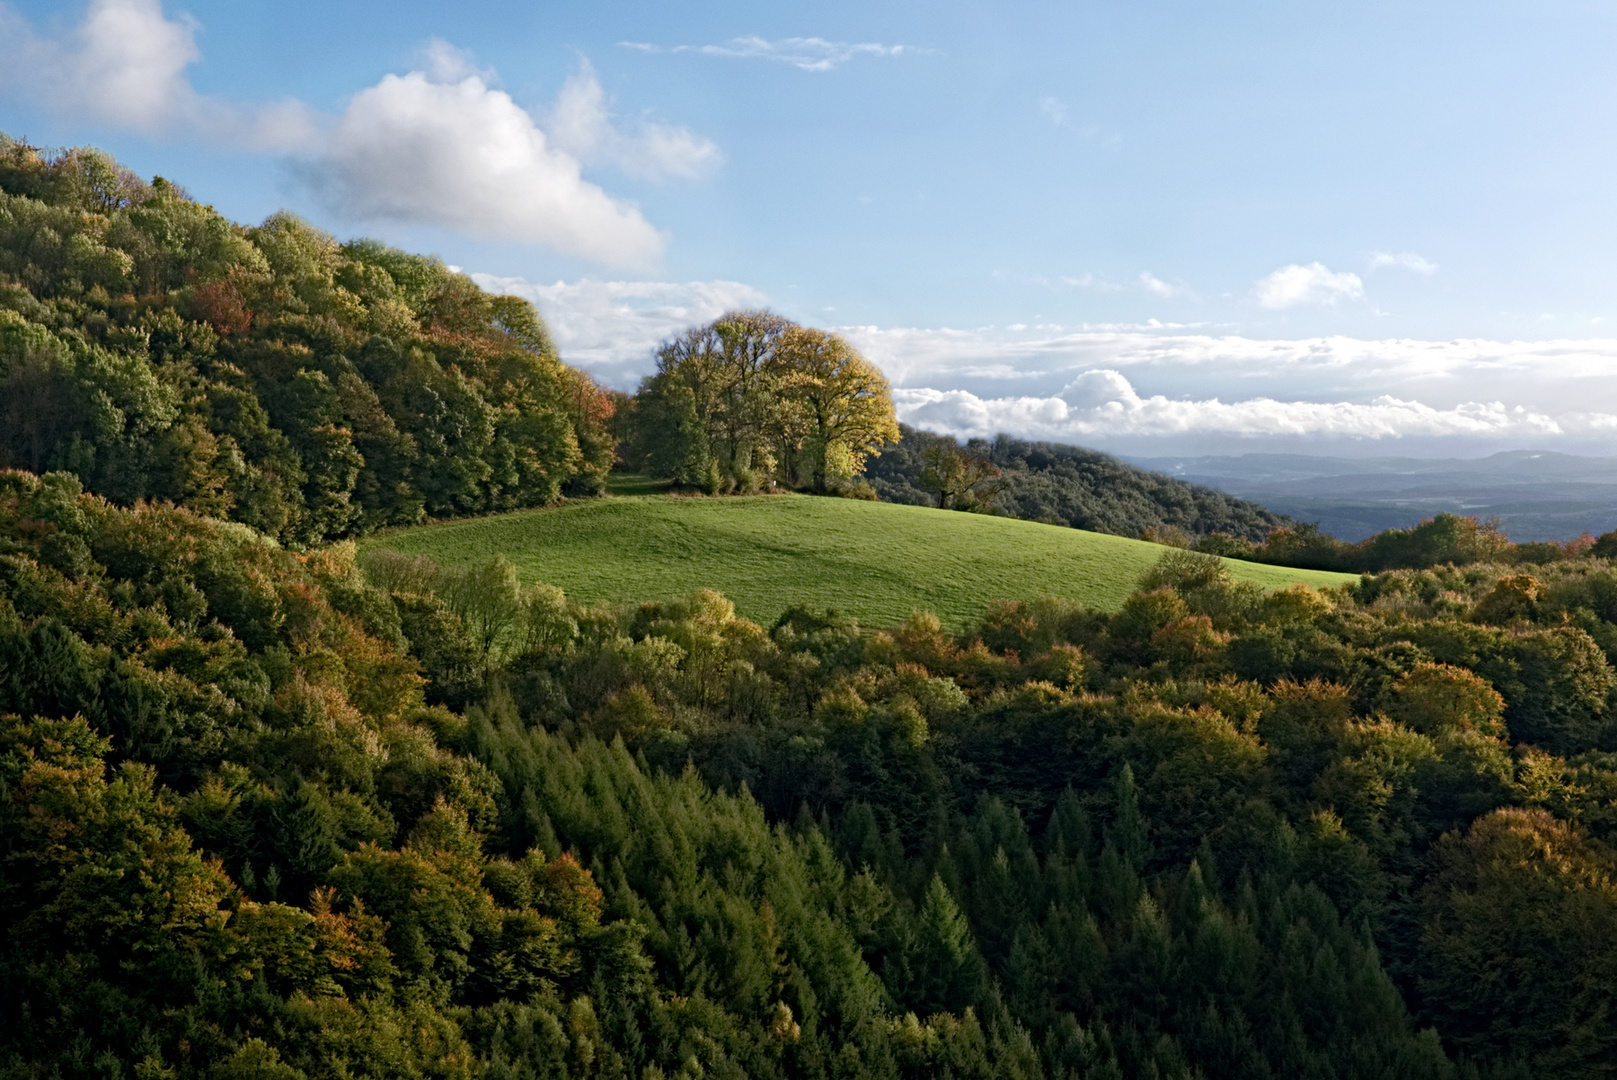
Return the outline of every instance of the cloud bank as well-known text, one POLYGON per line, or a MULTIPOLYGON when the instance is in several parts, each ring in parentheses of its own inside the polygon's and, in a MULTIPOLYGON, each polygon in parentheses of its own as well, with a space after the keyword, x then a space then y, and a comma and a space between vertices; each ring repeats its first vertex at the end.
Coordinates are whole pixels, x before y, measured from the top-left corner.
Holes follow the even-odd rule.
POLYGON ((10 9, 0 5, 0 93, 34 100, 47 109, 148 135, 195 136, 216 143, 291 155, 295 171, 329 210, 355 222, 395 222, 433 225, 473 235, 541 245, 610 266, 644 269, 654 265, 667 241, 633 205, 584 178, 584 169, 601 165, 646 180, 696 178, 718 164, 718 147, 683 128, 645 121, 625 130, 615 121, 603 87, 586 61, 541 121, 517 104, 470 55, 439 39, 427 44, 420 70, 391 75, 354 95, 338 116, 322 115, 297 101, 245 106, 196 92, 186 73, 201 57, 195 20, 165 16, 159 0, 92 0, 82 25, 54 36, 39 33, 10 9))
POLYGON ((1287 339, 1261 339, 1229 334, 1185 332, 1187 328, 1151 323, 1039 327, 1025 333, 999 328, 893 328, 853 326, 840 329, 901 386, 966 380, 1038 383, 1053 390, 1081 371, 1101 367, 1137 372, 1153 380, 1209 381, 1260 386, 1298 396, 1326 393, 1365 398, 1388 392, 1450 397, 1484 387, 1510 386, 1512 394, 1538 390, 1545 402, 1565 401, 1569 386, 1579 386, 1579 400, 1617 401, 1617 339, 1520 341, 1388 339, 1363 339, 1340 336, 1287 339))
POLYGON ((1206 443, 1324 440, 1384 443, 1405 440, 1528 446, 1558 445, 1601 454, 1617 428, 1617 340, 1521 342, 1327 338, 1266 340, 1168 331, 1141 326, 1020 333, 990 328, 970 330, 845 327, 842 332, 893 379, 900 417, 907 422, 964 436, 984 436, 1004 431, 1026 437, 1097 443, 1196 439, 1206 443))
MULTIPOLYGON (((846 326, 836 328, 889 376, 902 421, 966 437, 998 434, 1128 448, 1199 445, 1208 451, 1330 442, 1336 453, 1355 443, 1389 454, 1402 442, 1464 453, 1467 447, 1549 446, 1602 454, 1617 430, 1617 340, 1524 342, 1325 338, 1266 340, 1145 326, 937 329, 846 326)), ((769 297, 740 282, 579 281, 537 285, 522 279, 473 274, 483 288, 531 298, 550 325, 564 357, 617 388, 630 389, 653 368, 656 345, 674 333, 736 307, 763 306, 769 297)))
POLYGON ((989 436, 1002 431, 1028 437, 1062 441, 1148 437, 1198 436, 1346 438, 1380 440, 1410 437, 1520 439, 1530 442, 1570 435, 1603 435, 1617 430, 1617 414, 1583 414, 1558 418, 1499 402, 1466 402, 1445 410, 1384 394, 1367 403, 1284 401, 1263 397, 1227 402, 1218 399, 1178 400, 1161 395, 1141 396, 1125 376, 1110 368, 1086 371, 1052 397, 981 398, 967 391, 924 388, 895 390, 895 403, 901 420, 919 426, 962 436, 989 436))

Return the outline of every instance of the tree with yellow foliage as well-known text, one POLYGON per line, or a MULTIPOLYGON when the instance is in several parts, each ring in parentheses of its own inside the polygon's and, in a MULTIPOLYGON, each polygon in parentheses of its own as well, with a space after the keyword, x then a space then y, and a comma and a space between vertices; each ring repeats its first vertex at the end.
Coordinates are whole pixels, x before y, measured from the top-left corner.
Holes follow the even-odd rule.
POLYGON ((866 459, 899 437, 889 386, 880 371, 839 335, 798 325, 768 311, 736 310, 669 340, 658 350, 658 372, 644 381, 632 407, 634 455, 650 471, 711 491, 754 491, 777 482, 822 493, 837 489, 860 471, 866 459))
POLYGON ((782 434, 794 427, 803 433, 798 464, 800 474, 806 473, 811 489, 821 494, 858 474, 868 456, 879 453, 882 445, 898 441, 899 435, 889 385, 880 371, 838 334, 794 325, 786 333, 779 349, 784 374, 782 392, 789 418, 782 434))

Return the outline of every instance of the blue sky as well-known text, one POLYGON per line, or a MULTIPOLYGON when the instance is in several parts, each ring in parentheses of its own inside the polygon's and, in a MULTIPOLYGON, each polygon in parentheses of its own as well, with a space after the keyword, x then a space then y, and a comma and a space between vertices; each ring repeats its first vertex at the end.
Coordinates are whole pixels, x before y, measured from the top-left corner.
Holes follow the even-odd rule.
POLYGON ((166 174, 239 221, 290 208, 342 237, 365 234, 438 255, 494 286, 535 298, 570 358, 612 383, 631 388, 660 336, 735 304, 768 304, 799 320, 842 329, 890 374, 904 418, 968 435, 1003 430, 1136 452, 1314 449, 1332 453, 1477 453, 1518 445, 1603 453, 1617 427, 1617 90, 1617 6, 1593 3, 670 4, 330 4, 100 0, 0 5, 0 130, 47 145, 95 143, 145 174, 166 174))

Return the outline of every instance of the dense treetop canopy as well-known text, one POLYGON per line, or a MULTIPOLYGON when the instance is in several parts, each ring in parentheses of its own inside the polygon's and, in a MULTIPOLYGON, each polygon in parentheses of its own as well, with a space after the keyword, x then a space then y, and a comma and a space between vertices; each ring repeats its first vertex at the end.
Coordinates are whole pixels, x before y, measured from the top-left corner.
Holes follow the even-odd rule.
POLYGON ((82 493, 72 474, 0 473, 0 917, 10 936, 0 967, 0 1070, 10 1076, 676 1076, 1605 1076, 1614 1052, 1608 1014, 1617 940, 1612 841, 1617 835, 1617 571, 1605 560, 1391 572, 1327 594, 1299 586, 1273 594, 1232 582, 1215 559, 1173 548, 1111 617, 1056 600, 997 605, 959 637, 924 613, 875 633, 833 613, 796 609, 768 628, 739 619, 722 595, 586 610, 549 586, 522 587, 501 559, 457 572, 382 552, 361 569, 349 543, 296 555, 253 530, 173 507, 123 508, 82 493))
POLYGON ((888 384, 879 371, 840 336, 793 323, 768 311, 730 311, 707 325, 692 328, 663 344, 657 355, 658 372, 644 380, 626 420, 631 463, 661 477, 708 491, 749 493, 782 485, 823 494, 848 488, 867 460, 899 436, 888 384))
POLYGON ((441 263, 363 239, 344 244, 286 213, 253 227, 236 226, 161 178, 147 184, 93 150, 48 154, 0 135, 0 462, 33 471, 67 469, 92 490, 122 503, 161 498, 247 524, 290 544, 307 545, 421 517, 544 504, 567 492, 594 492, 612 463, 610 398, 585 375, 561 363, 532 305, 514 297, 492 297, 441 263))

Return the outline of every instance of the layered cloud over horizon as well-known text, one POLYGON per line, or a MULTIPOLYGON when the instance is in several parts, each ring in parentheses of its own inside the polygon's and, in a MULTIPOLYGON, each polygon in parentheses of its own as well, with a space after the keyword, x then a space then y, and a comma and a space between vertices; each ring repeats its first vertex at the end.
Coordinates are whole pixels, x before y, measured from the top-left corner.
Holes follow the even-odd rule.
MULTIPOLYGON (((966 438, 999 434, 1135 450, 1147 448, 1262 449, 1329 443, 1331 451, 1402 452, 1410 446, 1459 452, 1544 445, 1600 454, 1617 429, 1617 339, 1522 342, 1347 338, 1263 339, 1156 325, 937 329, 848 326, 836 328, 888 375, 901 421, 966 438)), ((536 285, 518 278, 472 275, 485 288, 532 299, 550 325, 564 358, 618 389, 630 390, 654 368, 657 344, 688 326, 710 320, 729 308, 765 305, 769 297, 743 283, 596 281, 536 285)))
POLYGON ((919 427, 965 437, 989 437, 1002 431, 1019 437, 1060 441, 1159 437, 1220 438, 1287 438, 1380 440, 1448 438, 1517 439, 1536 444, 1564 436, 1605 437, 1617 431, 1617 414, 1573 414, 1556 417, 1499 402, 1465 402, 1446 410, 1384 394, 1367 403, 1290 401, 1261 397, 1237 401, 1173 399, 1161 394, 1142 397, 1124 375, 1108 368, 1086 371, 1055 396, 982 398, 968 391, 902 387, 893 394, 900 419, 919 427))
POLYGON ((1599 453, 1617 429, 1617 339, 1518 341, 1324 338, 1264 339, 1146 326, 1011 331, 844 328, 842 332, 890 375, 901 420, 968 438, 1006 432, 1017 436, 1110 445, 1358 443, 1392 453, 1389 443, 1467 443, 1490 448, 1562 444, 1599 453))

